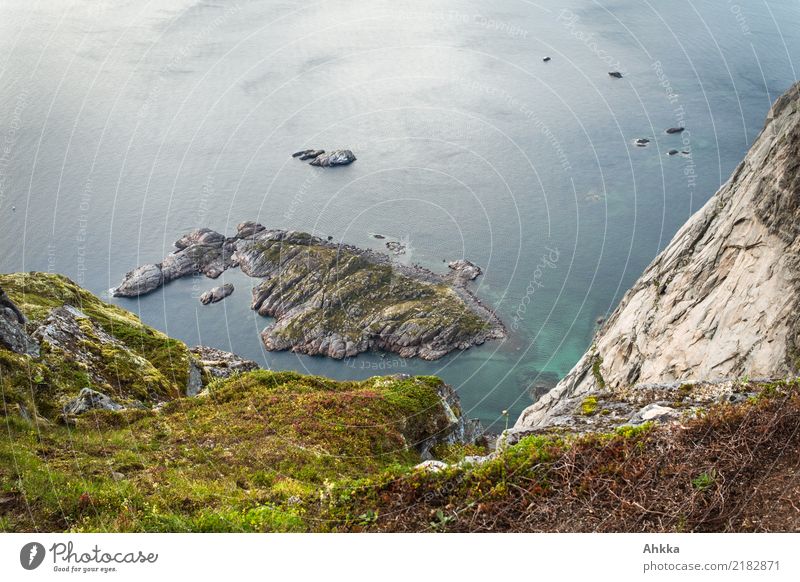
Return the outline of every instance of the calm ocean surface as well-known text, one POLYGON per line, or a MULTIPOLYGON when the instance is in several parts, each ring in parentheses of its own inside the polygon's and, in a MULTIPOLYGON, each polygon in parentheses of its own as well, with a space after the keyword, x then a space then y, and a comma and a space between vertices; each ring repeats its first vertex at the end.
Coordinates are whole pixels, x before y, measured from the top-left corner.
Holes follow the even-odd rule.
POLYGON ((548 386, 570 369, 590 343, 597 319, 609 313, 630 285, 688 217, 724 182, 759 132, 770 103, 794 81, 800 68, 800 4, 797 0, 658 2, 646 0, 583 1, 449 0, 298 2, 282 1, 61 1, 1 0, 0 23, 0 271, 48 270, 65 274, 92 291, 140 315, 144 321, 191 344, 201 343, 237 352, 274 369, 292 369, 339 378, 358 378, 393 372, 438 374, 457 387, 470 414, 502 429, 504 408, 514 416, 531 401, 530 387, 548 386), (512 328, 511 338, 429 363, 367 354, 344 362, 263 351, 257 334, 269 322, 249 310, 251 280, 235 271, 224 275, 238 290, 222 304, 203 308, 195 297, 217 283, 206 279, 182 280, 139 300, 109 299, 107 291, 133 266, 162 259, 179 235, 201 225, 232 234, 237 223, 250 219, 271 227, 303 229, 361 246, 382 248, 371 232, 407 241, 409 252, 398 259, 444 272, 444 261, 465 257, 486 268, 474 289, 512 328), (306 147, 354 149, 359 161, 346 168, 320 171, 290 158, 289 153, 306 147), (664 128, 686 126, 682 135, 665 135, 664 128), (642 149, 631 143, 641 136, 653 141, 642 149), (610 70, 622 71, 623 79, 609 78, 610 70), (672 148, 692 153, 667 156, 672 148))

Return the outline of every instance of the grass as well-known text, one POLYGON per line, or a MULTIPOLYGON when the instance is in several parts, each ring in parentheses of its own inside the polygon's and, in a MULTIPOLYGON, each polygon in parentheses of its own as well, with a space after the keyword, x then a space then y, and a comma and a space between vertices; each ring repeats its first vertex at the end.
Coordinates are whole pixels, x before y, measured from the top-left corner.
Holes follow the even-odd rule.
POLYGON ((7 531, 297 531, 310 529, 298 500, 315 498, 331 482, 377 474, 392 467, 406 470, 421 461, 415 445, 450 426, 437 390, 442 381, 432 378, 375 378, 359 382, 343 382, 286 372, 255 371, 210 385, 208 396, 173 400, 159 412, 150 410, 102 411, 81 415, 73 428, 50 422, 29 422, 10 409, 5 410, 6 435, 0 443, 0 496, 13 500, 4 518, 7 531))
POLYGON ((800 488, 796 483, 797 460, 800 456, 800 383, 795 381, 753 385, 762 395, 742 405, 719 404, 681 426, 646 424, 636 427, 626 426, 609 433, 592 433, 581 436, 542 435, 527 437, 488 462, 473 468, 453 468, 437 473, 417 473, 380 477, 352 484, 348 492, 334 491, 321 505, 322 523, 336 523, 335 531, 565 532, 776 531, 796 531, 800 524, 797 506, 800 488), (367 526, 353 518, 368 507, 379 517, 367 526))

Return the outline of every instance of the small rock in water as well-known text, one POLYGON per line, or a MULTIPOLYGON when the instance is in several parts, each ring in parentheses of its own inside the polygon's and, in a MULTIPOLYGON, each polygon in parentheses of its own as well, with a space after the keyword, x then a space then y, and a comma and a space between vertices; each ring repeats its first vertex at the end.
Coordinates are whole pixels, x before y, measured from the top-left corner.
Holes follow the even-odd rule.
POLYGON ((352 151, 344 149, 342 150, 338 150, 325 154, 324 152, 320 155, 316 156, 310 164, 314 166, 325 167, 329 167, 343 165, 347 165, 355 161, 356 158, 352 151))
POLYGON ((203 293, 200 297, 200 302, 204 305, 221 301, 233 293, 235 287, 231 284, 226 282, 226 284, 212 289, 203 293))
POLYGON ((406 247, 401 242, 397 241, 390 241, 385 243, 386 248, 392 252, 396 255, 401 255, 406 253, 406 247))
POLYGON ((681 153, 677 150, 675 149, 671 149, 666 153, 670 156, 673 156, 679 154, 677 153, 681 153))
POLYGON ((623 77, 622 73, 618 71, 612 71, 614 72, 609 72, 608 75, 614 78, 618 78, 618 79, 623 77))
POLYGON ((552 58, 548 56, 543 58, 543 62, 549 62, 551 59, 552 58))
POLYGON ((373 233, 372 236, 376 239, 383 239, 387 238, 385 236, 381 234, 373 233))
POLYGON ((641 147, 646 147, 650 142, 650 140, 646 138, 637 138, 634 142, 636 146, 641 147))
POLYGON ((674 127, 664 130, 668 134, 674 134, 683 132, 686 129, 683 127, 674 127))
POLYGON ((482 274, 482 270, 475 264, 467 260, 462 259, 448 263, 448 267, 453 270, 458 277, 464 280, 473 280, 482 274))

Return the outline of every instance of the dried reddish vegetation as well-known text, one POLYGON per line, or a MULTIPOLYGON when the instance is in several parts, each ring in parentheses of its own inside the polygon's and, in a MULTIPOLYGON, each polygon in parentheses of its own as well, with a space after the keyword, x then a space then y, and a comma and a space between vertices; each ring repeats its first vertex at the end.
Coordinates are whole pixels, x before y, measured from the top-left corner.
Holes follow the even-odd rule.
POLYGON ((800 395, 797 382, 765 385, 760 396, 740 405, 720 405, 681 426, 649 427, 602 435, 592 435, 570 440, 552 436, 530 437, 489 463, 468 471, 454 469, 436 474, 416 474, 366 486, 332 500, 327 518, 340 521, 338 529, 380 531, 558 532, 735 531, 800 531, 800 395))

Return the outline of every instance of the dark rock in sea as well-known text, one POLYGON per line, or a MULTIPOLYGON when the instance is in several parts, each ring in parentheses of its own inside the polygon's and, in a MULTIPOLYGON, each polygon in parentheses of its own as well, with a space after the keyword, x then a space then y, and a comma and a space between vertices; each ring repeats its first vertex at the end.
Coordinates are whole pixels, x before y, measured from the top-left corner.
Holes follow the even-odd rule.
POLYGON ((673 156, 678 154, 681 153, 677 150, 675 149, 671 149, 666 153, 670 156, 673 156))
POLYGON ((375 233, 377 234, 372 234, 373 238, 377 239, 381 239, 381 240, 386 238, 384 235, 375 233))
POLYGON ((634 144, 638 147, 646 147, 650 142, 650 140, 646 138, 637 138, 634 142, 634 144))
POLYGON ((200 302, 204 305, 221 301, 233 293, 235 287, 231 284, 228 283, 214 288, 203 293, 199 298, 200 302))
POLYGON ((552 58, 548 56, 543 58, 543 62, 549 62, 551 59, 552 58))
POLYGON ((618 78, 618 79, 623 77, 622 73, 617 71, 612 71, 614 72, 609 72, 608 75, 614 78, 618 78))
POLYGON ((87 388, 83 388, 75 399, 67 403, 64 407, 63 411, 65 416, 79 415, 91 410, 110 410, 115 411, 123 409, 123 406, 117 403, 108 396, 100 392, 87 388))
MULTIPOLYGON (((263 344, 270 350, 285 350, 343 358, 374 350, 394 351, 404 357, 438 358, 455 349, 464 349, 506 336, 505 328, 498 318, 464 287, 460 277, 446 278, 419 267, 395 264, 386 255, 346 245, 337 245, 303 232, 264 229, 253 223, 243 223, 234 237, 213 236, 205 229, 191 233, 181 241, 197 241, 169 256, 184 253, 195 259, 185 273, 207 272, 206 258, 220 262, 222 269, 238 266, 246 275, 264 279, 253 290, 252 308, 262 315, 274 317, 276 321, 262 332, 263 344), (217 250, 216 254, 207 251, 212 242, 217 250)), ((133 270, 118 289, 140 289, 133 270)), ((471 275, 477 267, 465 265, 459 271, 471 275)))
POLYGON ((305 161, 310 159, 314 159, 320 156, 325 153, 325 150, 310 150, 304 154, 299 157, 300 160, 305 161))
POLYGON ((324 150, 306 149, 308 150, 302 150, 294 153, 291 157, 298 158, 303 161, 307 160, 312 159, 324 153, 324 150))
POLYGON ((347 165, 355 161, 356 158, 352 151, 344 149, 342 150, 335 150, 335 151, 317 156, 315 158, 310 164, 314 166, 329 167, 343 165, 347 165))
POLYGON ((665 130, 665 133, 670 134, 674 134, 683 132, 686 129, 683 127, 672 127, 665 130))

